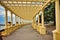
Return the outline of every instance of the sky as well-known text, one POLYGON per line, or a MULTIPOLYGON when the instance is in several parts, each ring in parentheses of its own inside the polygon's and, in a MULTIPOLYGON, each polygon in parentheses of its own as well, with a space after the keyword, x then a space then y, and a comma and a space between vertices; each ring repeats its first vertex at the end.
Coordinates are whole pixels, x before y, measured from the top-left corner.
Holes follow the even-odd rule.
MULTIPOLYGON (((0 5, 0 24, 5 24, 5 8, 0 5)), ((6 11, 8 12, 8 21, 10 21, 10 17, 11 13, 10 11, 6 11)), ((14 21, 15 18, 15 15, 13 15, 13 23, 15 23, 15 19, 14 21)))
POLYGON ((5 23, 4 20, 4 9, 1 5, 0 8, 0 24, 4 24, 5 23))

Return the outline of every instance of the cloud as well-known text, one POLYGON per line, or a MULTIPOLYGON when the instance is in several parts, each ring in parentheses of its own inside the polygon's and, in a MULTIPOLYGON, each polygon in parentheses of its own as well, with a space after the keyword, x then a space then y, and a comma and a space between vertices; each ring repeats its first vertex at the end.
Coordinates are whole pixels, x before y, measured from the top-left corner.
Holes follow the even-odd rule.
POLYGON ((15 17, 15 15, 13 14, 14 19, 15 17))
POLYGON ((4 10, 4 7, 0 5, 0 10, 4 10))
POLYGON ((8 16, 11 16, 11 12, 8 10, 7 12, 8 16))
POLYGON ((3 16, 4 18, 4 9, 5 11, 4 7, 0 6, 0 16, 3 16))

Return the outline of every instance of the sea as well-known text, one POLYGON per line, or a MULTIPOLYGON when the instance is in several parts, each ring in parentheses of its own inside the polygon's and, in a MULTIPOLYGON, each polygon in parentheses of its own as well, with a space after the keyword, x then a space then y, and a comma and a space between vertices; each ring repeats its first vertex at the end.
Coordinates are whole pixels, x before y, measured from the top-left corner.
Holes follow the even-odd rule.
POLYGON ((4 24, 0 24, 0 30, 4 29, 5 25, 4 24))

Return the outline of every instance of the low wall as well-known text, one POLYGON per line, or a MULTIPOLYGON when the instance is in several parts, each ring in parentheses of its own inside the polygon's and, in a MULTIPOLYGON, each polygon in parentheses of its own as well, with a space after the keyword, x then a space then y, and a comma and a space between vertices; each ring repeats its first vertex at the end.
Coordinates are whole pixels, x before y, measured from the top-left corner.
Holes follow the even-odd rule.
POLYGON ((4 29, 3 33, 2 31, 2 36, 8 36, 9 35, 18 29, 26 25, 30 24, 31 23, 27 23, 25 24, 18 24, 9 28, 4 29))

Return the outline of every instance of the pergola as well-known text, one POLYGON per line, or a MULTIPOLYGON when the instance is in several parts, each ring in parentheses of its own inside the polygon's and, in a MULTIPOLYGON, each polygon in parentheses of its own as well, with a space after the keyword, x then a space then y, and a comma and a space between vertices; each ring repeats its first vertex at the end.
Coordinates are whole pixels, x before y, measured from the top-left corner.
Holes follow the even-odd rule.
MULTIPOLYGON (((56 31, 53 32, 53 36, 54 40, 60 40, 59 36, 60 38, 60 20, 59 22, 60 18, 59 19, 60 15, 59 12, 60 14, 59 9, 60 11, 59 6, 60 8, 59 4, 59 0, 4 0, 6 1, 2 0, 4 1, 0 1, 0 4, 5 7, 6 13, 6 20, 7 18, 7 10, 8 10, 12 11, 10 12, 13 13, 18 16, 26 20, 33 20, 33 23, 32 24, 34 29, 37 29, 37 32, 38 30, 40 34, 46 34, 46 29, 44 25, 44 10, 50 3, 55 1, 55 5, 56 13, 56 31), (40 21, 39 17, 40 19, 39 14, 41 11, 42 13, 42 23, 39 23, 40 21), (38 27, 36 28, 36 19, 35 18, 38 13, 38 27), (42 25, 42 26, 39 25, 43 24, 42 25)), ((6 21, 6 26, 7 24, 7 19, 6 21)), ((12 22, 12 19, 11 20, 12 22)))
POLYGON ((52 0, 44 0, 46 1, 40 0, 15 0, 17 1, 13 0, 8 0, 10 1, 1 1, 1 4, 11 11, 12 12, 24 19, 31 20, 32 20, 35 15, 42 9, 44 8, 42 7, 44 7, 52 0))

